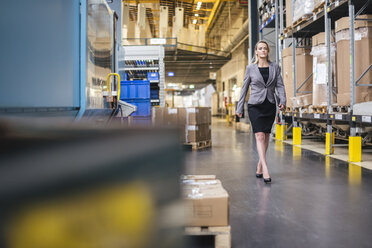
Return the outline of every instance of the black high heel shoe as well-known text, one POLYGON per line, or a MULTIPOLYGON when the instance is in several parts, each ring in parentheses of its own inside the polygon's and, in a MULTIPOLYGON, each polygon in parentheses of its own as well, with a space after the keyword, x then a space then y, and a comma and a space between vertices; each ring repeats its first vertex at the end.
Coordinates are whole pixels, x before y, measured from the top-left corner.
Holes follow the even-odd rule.
POLYGON ((270 177, 268 178, 263 178, 264 181, 267 185, 267 183, 271 183, 271 181, 272 181, 270 177))
POLYGON ((263 173, 257 173, 258 167, 257 165, 256 170, 256 178, 262 178, 263 177, 263 173))

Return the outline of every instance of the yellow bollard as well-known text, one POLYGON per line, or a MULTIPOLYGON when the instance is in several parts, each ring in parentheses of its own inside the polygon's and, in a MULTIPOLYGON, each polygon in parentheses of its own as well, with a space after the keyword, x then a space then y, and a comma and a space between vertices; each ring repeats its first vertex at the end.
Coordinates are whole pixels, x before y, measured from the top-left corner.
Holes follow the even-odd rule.
POLYGON ((294 127, 293 130, 293 145, 301 145, 301 127, 294 127))
POLYGON ((282 137, 281 135, 281 140, 287 140, 287 133, 286 133, 288 125, 287 124, 283 125, 282 123, 281 128, 282 128, 281 133, 282 137))
POLYGON ((359 136, 349 136, 349 162, 361 162, 361 158, 362 142, 362 138, 359 136))
POLYGON ((283 139, 282 126, 281 124, 276 124, 276 129, 275 136, 276 140, 281 140, 283 139))
POLYGON ((331 148, 331 141, 333 145, 335 142, 335 136, 333 131, 332 135, 332 139, 330 133, 326 133, 326 148, 325 155, 329 155, 334 154, 334 148, 332 145, 332 151, 331 148))

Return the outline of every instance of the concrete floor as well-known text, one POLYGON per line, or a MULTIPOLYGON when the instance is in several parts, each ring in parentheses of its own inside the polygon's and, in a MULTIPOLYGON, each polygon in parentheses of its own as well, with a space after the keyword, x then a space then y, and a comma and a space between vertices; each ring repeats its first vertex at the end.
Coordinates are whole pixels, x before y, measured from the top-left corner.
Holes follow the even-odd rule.
POLYGON ((270 185, 265 185, 263 180, 255 178, 255 171, 258 160, 258 155, 255 149, 255 142, 251 133, 238 132, 233 128, 227 126, 225 120, 213 118, 212 131, 213 148, 207 150, 195 152, 189 152, 186 157, 186 169, 188 174, 215 174, 222 182, 230 196, 230 223, 232 227, 232 247, 366 247, 372 247, 372 241, 370 231, 372 227, 372 171, 334 158, 325 157, 318 153, 272 140, 269 146, 267 158, 271 177, 274 182, 270 185))

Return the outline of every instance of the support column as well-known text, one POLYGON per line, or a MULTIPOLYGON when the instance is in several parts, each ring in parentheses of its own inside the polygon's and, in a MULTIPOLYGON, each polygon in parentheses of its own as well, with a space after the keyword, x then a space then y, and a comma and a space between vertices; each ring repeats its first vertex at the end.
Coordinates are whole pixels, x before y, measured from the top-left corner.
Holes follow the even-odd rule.
POLYGON ((257 0, 249 0, 248 17, 250 21, 249 22, 249 42, 248 59, 249 65, 251 62, 251 60, 254 54, 254 47, 255 45, 258 41, 259 28, 258 13, 258 7, 257 0))
POLYGON ((358 137, 356 133, 356 119, 353 115, 353 109, 355 102, 355 36, 354 23, 355 15, 354 2, 353 0, 349 0, 349 9, 350 29, 349 27, 350 35, 350 82, 351 98, 350 107, 351 109, 350 114, 351 116, 349 142, 349 162, 361 162, 361 156, 362 140, 360 136, 358 137))
POLYGON ((326 155, 330 155, 334 153, 334 138, 335 140, 334 134, 332 131, 332 120, 330 117, 332 110, 332 89, 333 91, 332 82, 332 71, 331 48, 331 19, 328 13, 329 0, 326 0, 324 11, 325 19, 325 35, 326 41, 325 39, 327 50, 327 87, 327 114, 328 112, 327 121, 326 146, 326 150, 325 153, 326 155))

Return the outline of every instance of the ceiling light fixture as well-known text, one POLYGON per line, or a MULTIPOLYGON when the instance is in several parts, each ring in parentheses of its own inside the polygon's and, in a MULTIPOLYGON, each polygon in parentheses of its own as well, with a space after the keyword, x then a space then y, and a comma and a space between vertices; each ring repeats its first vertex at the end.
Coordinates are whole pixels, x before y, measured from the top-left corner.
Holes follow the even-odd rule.
POLYGON ((201 8, 202 2, 198 2, 197 5, 196 9, 199 10, 201 8))
POLYGON ((197 20, 195 18, 193 21, 193 24, 197 24, 197 20))

